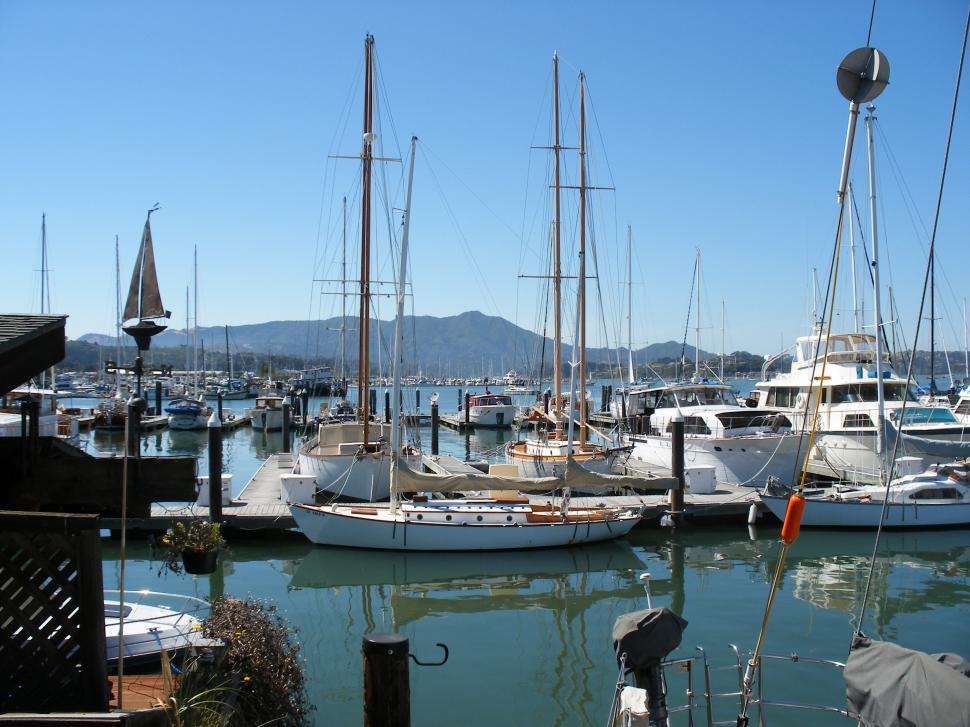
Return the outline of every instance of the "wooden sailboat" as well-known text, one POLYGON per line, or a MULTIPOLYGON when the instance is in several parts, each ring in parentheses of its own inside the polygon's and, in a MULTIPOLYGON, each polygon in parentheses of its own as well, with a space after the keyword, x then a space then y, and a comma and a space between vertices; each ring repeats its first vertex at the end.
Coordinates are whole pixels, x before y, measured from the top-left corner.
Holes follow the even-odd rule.
POLYGON ((586 274, 586 193, 589 188, 586 179, 586 158, 585 75, 580 72, 579 186, 579 204, 578 339, 579 397, 566 403, 562 393, 561 252, 561 204, 559 90, 558 55, 554 53, 554 146, 554 183, 555 213, 553 262, 554 316, 555 337, 554 344, 554 389, 551 410, 547 413, 535 410, 548 420, 549 428, 509 444, 506 453, 508 461, 517 465, 523 477, 544 477, 562 469, 570 452, 573 459, 599 471, 608 471, 608 447, 588 441, 589 427, 587 420, 588 406, 585 394, 585 385, 587 378, 585 300, 586 274), (575 416, 578 420, 579 440, 574 442, 565 437, 564 424, 575 416))
POLYGON ((372 222, 372 167, 375 160, 374 147, 377 136, 374 132, 373 119, 375 104, 374 37, 367 34, 364 46, 365 65, 364 76, 362 148, 359 157, 361 165, 361 224, 358 361, 358 403, 356 420, 321 424, 315 437, 307 441, 299 451, 297 468, 301 474, 313 474, 319 490, 347 499, 371 502, 389 498, 390 462, 384 443, 391 432, 388 424, 371 421, 369 391, 370 353, 369 349, 371 232, 372 222))
MULTIPOLYGON (((400 417, 392 417, 390 449, 390 505, 377 507, 292 504, 290 509, 298 526, 311 541, 317 544, 391 550, 434 551, 530 549, 573 545, 622 537, 640 521, 640 510, 610 507, 570 508, 566 494, 561 505, 533 504, 513 491, 527 488, 544 492, 570 486, 569 469, 586 480, 597 476, 577 469, 575 462, 567 459, 565 477, 531 480, 484 475, 445 476, 421 473, 410 468, 402 453, 400 417), (512 496, 453 499, 431 499, 425 494, 406 501, 401 500, 403 492, 418 492, 495 489, 513 490, 512 496)), ((415 142, 412 137, 400 265, 397 283, 397 311, 394 342, 392 407, 395 412, 401 409, 401 386, 402 323, 405 294, 415 142)), ((617 486, 626 478, 602 477, 608 485, 617 486)))

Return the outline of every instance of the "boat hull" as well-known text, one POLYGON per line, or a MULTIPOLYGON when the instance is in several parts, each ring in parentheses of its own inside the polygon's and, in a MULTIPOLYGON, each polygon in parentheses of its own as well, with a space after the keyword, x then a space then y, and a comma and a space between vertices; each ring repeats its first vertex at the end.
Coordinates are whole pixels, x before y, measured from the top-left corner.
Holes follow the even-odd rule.
MULTIPOLYGON (((867 502, 818 500, 806 498, 802 523, 803 527, 854 528, 874 529, 878 527, 883 505, 880 501, 867 502)), ((941 527, 954 527, 970 525, 970 503, 936 504, 888 503, 883 527, 899 529, 915 529, 941 527)), ((783 521, 788 505, 788 497, 762 494, 760 499, 776 517, 783 521)))
POLYGON ((282 410, 250 408, 247 411, 251 419, 251 425, 253 429, 263 431, 282 431, 282 410))
POLYGON ((608 540, 625 536, 639 521, 639 515, 624 514, 614 519, 582 522, 538 523, 497 523, 479 524, 472 522, 418 522, 406 519, 400 511, 393 517, 388 510, 379 515, 352 513, 353 508, 336 506, 318 507, 293 505, 290 509, 299 527, 313 543, 324 545, 387 550, 430 551, 482 551, 551 548, 608 540))
POLYGON ((170 429, 177 430, 201 430, 206 428, 207 420, 203 414, 180 413, 178 414, 170 414, 168 418, 168 425, 170 429))
MULTIPOLYGON (((685 437, 684 451, 686 467, 714 467, 717 483, 735 486, 762 486, 772 477, 790 483, 800 462, 800 453, 804 453, 805 444, 800 444, 800 436, 793 434, 782 435, 726 437, 720 438, 685 437)), ((672 469, 672 442, 670 438, 645 435, 632 435, 624 438, 625 443, 632 445, 630 458, 661 469, 672 469)))
POLYGON ((478 427, 493 428, 511 428, 514 418, 515 410, 515 406, 471 406, 469 409, 469 423, 474 426, 478 427))

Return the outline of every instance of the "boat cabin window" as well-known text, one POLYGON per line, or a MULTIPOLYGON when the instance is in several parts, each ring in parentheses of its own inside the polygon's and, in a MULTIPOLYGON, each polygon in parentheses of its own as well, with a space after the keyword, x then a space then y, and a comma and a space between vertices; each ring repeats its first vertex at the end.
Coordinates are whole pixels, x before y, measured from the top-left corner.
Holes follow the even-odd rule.
MULTIPOLYGON (((684 430, 685 434, 704 435, 710 435, 711 431, 702 417, 686 416, 684 421, 685 423, 684 430)), ((667 433, 671 435, 673 427, 672 422, 668 422, 666 429, 667 433)))
POLYGON ((473 397, 473 401, 470 402, 472 406, 509 406, 513 404, 510 396, 496 395, 481 395, 479 396, 473 397))
MULTIPOLYGON (((957 424, 958 422, 952 411, 948 409, 940 407, 907 407, 903 421, 903 425, 922 424, 957 424)), ((892 421, 897 422, 901 412, 900 408, 889 413, 892 421)))
POLYGON ((768 395, 764 406, 770 407, 774 406, 788 408, 797 408, 796 400, 800 391, 800 387, 772 387, 768 389, 768 395))
POLYGON ((955 500, 964 499, 961 493, 958 489, 950 487, 941 487, 937 488, 928 488, 916 491, 912 495, 912 500, 955 500))
MULTIPOLYGON (((834 404, 839 403, 874 402, 878 401, 878 386, 876 382, 865 382, 834 386, 829 389, 830 395, 829 402, 834 404)), ((885 401, 904 401, 906 389, 905 384, 883 384, 885 401)))
MULTIPOLYGON (((120 618, 122 609, 120 608, 120 604, 116 603, 105 603, 104 606, 105 618, 120 618)), ((130 615, 132 608, 130 605, 125 605, 124 610, 124 616, 126 619, 130 615)))
POLYGON ((711 388, 693 388, 680 391, 677 395, 681 407, 733 405, 737 403, 726 399, 729 392, 723 389, 710 387, 711 388))
POLYGON ((965 415, 970 414, 970 398, 962 398, 958 403, 955 409, 955 413, 965 415))
POLYGON ((848 428, 870 428, 874 426, 872 419, 867 414, 861 413, 855 413, 851 414, 847 414, 843 421, 843 427, 848 428))

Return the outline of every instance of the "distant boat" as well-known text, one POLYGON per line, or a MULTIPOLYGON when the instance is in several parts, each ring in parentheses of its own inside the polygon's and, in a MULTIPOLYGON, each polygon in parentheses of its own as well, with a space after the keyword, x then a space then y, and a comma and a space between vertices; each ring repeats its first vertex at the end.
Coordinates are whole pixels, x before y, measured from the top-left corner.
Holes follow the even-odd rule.
POLYGON ((209 603, 193 597, 147 591, 127 592, 123 610, 119 591, 105 591, 104 607, 105 623, 106 657, 109 667, 116 668, 120 653, 119 642, 119 623, 123 615, 124 651, 126 672, 130 666, 146 666, 159 664, 163 650, 173 656, 190 648, 202 638, 202 616, 209 610, 209 603))
POLYGON ((204 400, 189 398, 174 399, 163 409, 168 416, 168 426, 175 430, 200 430, 206 428, 208 419, 212 412, 211 408, 207 406, 204 400))
POLYGON ((282 430, 283 413, 282 409, 283 397, 272 395, 261 395, 256 398, 254 406, 245 410, 246 415, 250 417, 251 425, 254 430, 267 431, 278 431, 282 430))
POLYGON ((469 395, 468 400, 468 420, 470 424, 480 427, 503 429, 512 427, 516 408, 510 395, 490 393, 486 384, 486 390, 484 394, 469 395))

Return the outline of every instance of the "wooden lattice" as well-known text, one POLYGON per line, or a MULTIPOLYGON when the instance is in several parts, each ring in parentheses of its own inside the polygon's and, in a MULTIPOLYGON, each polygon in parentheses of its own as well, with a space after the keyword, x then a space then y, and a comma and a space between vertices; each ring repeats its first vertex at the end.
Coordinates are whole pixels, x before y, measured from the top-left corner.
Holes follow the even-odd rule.
POLYGON ((99 535, 97 516, 0 512, 0 684, 0 711, 60 711, 79 710, 102 711, 107 709, 104 617, 99 535))

